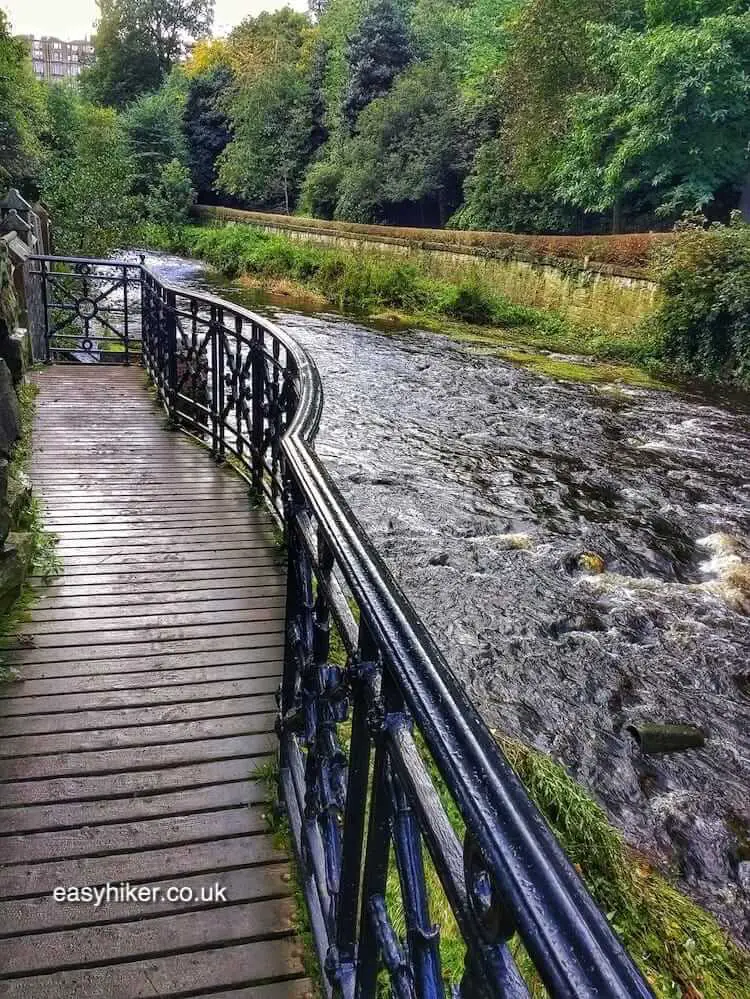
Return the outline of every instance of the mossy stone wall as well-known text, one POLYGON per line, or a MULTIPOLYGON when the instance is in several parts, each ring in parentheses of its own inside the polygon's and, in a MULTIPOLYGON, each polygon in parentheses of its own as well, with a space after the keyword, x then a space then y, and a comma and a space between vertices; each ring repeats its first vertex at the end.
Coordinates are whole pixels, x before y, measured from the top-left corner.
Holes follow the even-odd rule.
POLYGON ((13 266, 4 243, 0 239, 0 613, 7 611, 20 594, 30 562, 28 537, 17 530, 30 496, 30 487, 23 470, 13 457, 22 432, 21 415, 17 390, 24 378, 23 339, 17 332, 17 301, 14 291, 13 266))
POLYGON ((434 243, 435 232, 426 231, 417 236, 392 235, 403 231, 389 227, 347 226, 336 229, 334 223, 315 224, 310 220, 227 209, 201 206, 197 213, 199 217, 244 223, 299 240, 355 249, 366 247, 372 251, 399 254, 418 262, 437 276, 452 279, 466 276, 473 271, 483 280, 514 303, 556 312, 577 324, 613 331, 631 328, 658 308, 662 293, 658 284, 644 276, 644 269, 593 260, 585 256, 580 260, 567 257, 543 257, 520 244, 514 248, 459 244, 455 238, 459 233, 445 233, 452 238, 442 246, 434 243))

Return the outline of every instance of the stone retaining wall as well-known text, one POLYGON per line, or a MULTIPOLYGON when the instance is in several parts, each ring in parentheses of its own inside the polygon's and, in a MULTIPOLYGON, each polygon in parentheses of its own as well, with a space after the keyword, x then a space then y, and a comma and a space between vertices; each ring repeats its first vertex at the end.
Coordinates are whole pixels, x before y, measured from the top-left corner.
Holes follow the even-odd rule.
POLYGON ((636 324, 656 309, 660 300, 659 284, 645 276, 649 246, 665 238, 645 233, 631 253, 638 266, 598 261, 584 255, 600 246, 604 255, 612 255, 605 237, 543 237, 533 240, 501 234, 432 230, 411 230, 304 219, 209 206, 198 206, 194 212, 200 219, 250 224, 269 232, 278 232, 295 239, 340 247, 403 255, 422 265, 437 276, 455 279, 473 272, 514 303, 555 311, 576 323, 616 331, 636 324), (582 258, 549 255, 549 249, 584 254, 582 258))
POLYGON ((22 430, 18 391, 24 380, 28 356, 28 338, 18 325, 24 285, 24 263, 29 254, 37 248, 37 238, 34 234, 33 212, 28 204, 18 205, 18 192, 13 192, 0 203, 0 614, 5 613, 20 595, 30 566, 33 539, 23 530, 31 499, 30 483, 18 459, 16 449, 22 430), (13 206, 8 208, 9 199, 13 206))

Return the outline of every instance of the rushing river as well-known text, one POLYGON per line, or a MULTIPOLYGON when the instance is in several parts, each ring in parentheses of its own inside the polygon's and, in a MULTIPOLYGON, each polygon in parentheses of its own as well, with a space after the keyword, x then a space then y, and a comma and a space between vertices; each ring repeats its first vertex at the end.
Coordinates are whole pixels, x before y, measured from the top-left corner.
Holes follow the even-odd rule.
POLYGON ((193 262, 155 255, 146 262, 171 282, 207 289, 271 315, 309 349, 322 374, 326 406, 316 448, 490 725, 553 754, 598 797, 631 843, 680 874, 693 895, 713 909, 738 936, 750 939, 750 414, 742 404, 658 391, 554 381, 435 334, 413 331, 387 333, 337 315, 310 315, 259 302, 193 262), (695 724, 707 734, 704 748, 644 757, 625 728, 631 720, 695 724))

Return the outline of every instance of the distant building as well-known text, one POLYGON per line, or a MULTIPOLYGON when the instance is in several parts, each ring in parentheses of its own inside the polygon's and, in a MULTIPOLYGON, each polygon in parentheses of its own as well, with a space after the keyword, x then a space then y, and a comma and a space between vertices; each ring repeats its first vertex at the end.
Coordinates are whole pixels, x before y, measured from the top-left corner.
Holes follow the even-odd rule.
POLYGON ((39 38, 32 36, 22 36, 28 47, 35 75, 38 79, 50 82, 59 82, 63 81, 76 82, 82 68, 93 60, 94 50, 93 43, 89 40, 64 41, 60 39, 46 36, 39 38))

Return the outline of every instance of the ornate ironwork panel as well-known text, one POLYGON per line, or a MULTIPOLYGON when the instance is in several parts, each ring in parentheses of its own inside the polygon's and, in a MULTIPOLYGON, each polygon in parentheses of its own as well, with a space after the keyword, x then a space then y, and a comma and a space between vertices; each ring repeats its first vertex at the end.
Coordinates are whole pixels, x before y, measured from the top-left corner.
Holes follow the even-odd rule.
POLYGON ((34 256, 27 263, 27 274, 35 301, 42 300, 41 316, 35 319, 43 324, 43 335, 32 338, 35 343, 43 345, 43 355, 36 360, 78 363, 130 363, 140 355, 140 307, 141 265, 122 262, 34 256))
POLYGON ((522 999, 543 986, 553 997, 645 997, 653 995, 589 894, 442 656, 315 454, 313 444, 323 401, 317 370, 304 350, 272 323, 225 301, 167 286, 144 268, 141 272, 142 361, 172 423, 210 448, 217 461, 230 461, 246 479, 256 500, 265 499, 284 532, 287 553, 286 640, 278 714, 280 793, 287 812, 327 996, 372 999, 386 990, 399 999, 439 999, 449 993, 462 999, 522 999), (446 981, 438 913, 450 910, 465 948, 462 973, 446 981), (522 947, 535 971, 534 983, 525 980, 515 960, 522 947))

